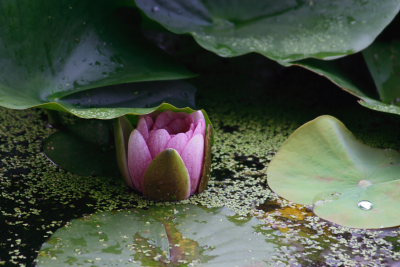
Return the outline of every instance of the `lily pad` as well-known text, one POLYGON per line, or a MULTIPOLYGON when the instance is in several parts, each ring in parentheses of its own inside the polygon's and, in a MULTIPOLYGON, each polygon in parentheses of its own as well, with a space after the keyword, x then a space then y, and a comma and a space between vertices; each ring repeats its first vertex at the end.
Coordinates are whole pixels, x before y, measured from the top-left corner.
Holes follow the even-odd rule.
MULTIPOLYGON (((54 109, 69 112, 76 116, 87 119, 95 118, 96 119, 111 119, 120 117, 126 115, 138 115, 147 114, 157 110, 170 110, 192 112, 192 109, 183 107, 196 107, 195 100, 196 88, 189 83, 181 81, 156 81, 154 82, 140 82, 128 84, 110 86, 102 88, 98 88, 72 94, 61 99, 56 105, 61 104, 61 106, 56 106, 54 109), (182 109, 174 107, 176 106, 183 108, 182 109)), ((52 104, 46 107, 52 108, 52 104)))
POLYGON ((400 41, 393 41, 391 42, 376 42, 363 52, 363 55, 373 78, 382 102, 392 104, 400 104, 400 41))
POLYGON ((378 41, 362 52, 363 60, 358 60, 356 55, 343 59, 329 61, 313 60, 311 59, 299 61, 291 64, 300 66, 321 75, 325 77, 346 91, 352 94, 360 99, 359 103, 368 108, 378 111, 400 115, 400 41, 392 41, 388 42, 378 41), (360 74, 360 69, 369 70, 360 74))
POLYGON ((268 168, 268 183, 272 190, 282 197, 297 203, 308 205, 313 205, 315 213, 322 218, 341 225, 358 228, 380 228, 400 225, 400 181, 399 177, 400 169, 400 154, 394 150, 373 148, 359 142, 343 124, 335 118, 330 116, 321 116, 301 126, 293 133, 280 149, 268 168))
POLYGON ((343 56, 360 51, 370 45, 380 32, 388 25, 398 12, 400 8, 400 3, 396 0, 380 2, 369 0, 360 1, 356 0, 322 1, 295 1, 285 0, 277 2, 272 0, 266 1, 251 0, 247 1, 173 0, 169 1, 153 0, 136 0, 136 4, 144 11, 146 15, 155 20, 171 31, 179 34, 190 33, 201 46, 221 56, 230 57, 255 52, 277 61, 291 61, 309 58, 329 59, 343 56))
POLYGON ((177 206, 154 206, 146 210, 136 210, 98 213, 81 219, 74 220, 66 226, 60 229, 42 246, 37 259, 37 266, 117 266, 216 266, 269 266, 272 262, 271 257, 274 251, 274 245, 265 241, 265 237, 254 231, 259 223, 255 218, 237 223, 232 219, 233 213, 226 209, 208 209, 192 205, 179 205, 177 206))
POLYGON ((188 83, 181 81, 164 81, 160 82, 143 82, 93 89, 83 92, 75 93, 60 99, 58 103, 49 103, 42 107, 68 112, 78 117, 86 119, 104 119, 104 120, 117 118, 126 115, 141 115, 150 113, 157 110, 161 111, 165 110, 169 110, 185 112, 194 112, 190 107, 195 107, 195 97, 196 89, 188 83), (178 105, 180 108, 173 106, 178 105))
POLYGON ((83 109, 70 102, 66 103, 60 100, 64 97, 85 90, 116 84, 144 81, 167 80, 186 78, 193 75, 155 47, 145 42, 140 33, 139 20, 133 5, 125 0, 110 1, 102 0, 92 3, 76 0, 44 1, 16 1, 4 0, 0 5, 0 77, 0 106, 15 109, 24 109, 32 107, 40 107, 70 112, 81 117, 110 118, 110 113, 104 114, 107 110, 83 109))

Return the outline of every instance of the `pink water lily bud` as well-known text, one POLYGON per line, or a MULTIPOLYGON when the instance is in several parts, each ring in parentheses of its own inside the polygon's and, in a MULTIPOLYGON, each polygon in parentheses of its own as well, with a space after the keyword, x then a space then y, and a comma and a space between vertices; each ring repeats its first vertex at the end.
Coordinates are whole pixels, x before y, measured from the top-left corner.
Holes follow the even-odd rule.
POLYGON ((155 200, 171 201, 187 199, 193 194, 203 191, 208 183, 211 158, 211 144, 212 126, 207 124, 202 111, 198 111, 191 113, 164 111, 141 116, 140 117, 135 129, 129 127, 130 123, 124 118, 119 118, 116 125, 115 130, 117 157, 121 172, 129 186, 142 193, 148 198, 155 200))

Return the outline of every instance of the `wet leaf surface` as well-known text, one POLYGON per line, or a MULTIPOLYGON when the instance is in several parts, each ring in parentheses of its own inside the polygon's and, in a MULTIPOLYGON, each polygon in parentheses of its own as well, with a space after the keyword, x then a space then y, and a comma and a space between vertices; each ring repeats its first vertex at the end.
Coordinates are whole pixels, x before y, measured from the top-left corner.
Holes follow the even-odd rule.
POLYGON ((279 61, 293 61, 311 57, 325 59, 343 56, 357 52, 368 46, 396 15, 400 8, 398 1, 393 0, 379 3, 373 0, 359 1, 288 1, 261 1, 253 0, 244 2, 240 1, 177 0, 170 1, 156 0, 136 0, 137 5, 144 11, 146 15, 158 22, 170 31, 181 34, 188 33, 203 47, 219 55, 226 57, 237 56, 252 52, 259 53, 269 58, 279 61))

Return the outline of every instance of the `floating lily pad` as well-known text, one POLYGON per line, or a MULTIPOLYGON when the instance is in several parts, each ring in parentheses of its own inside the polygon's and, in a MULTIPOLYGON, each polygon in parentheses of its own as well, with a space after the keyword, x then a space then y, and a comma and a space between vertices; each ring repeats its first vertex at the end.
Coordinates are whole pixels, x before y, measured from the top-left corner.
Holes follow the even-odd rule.
POLYGON ((360 228, 380 228, 400 225, 400 177, 400 154, 392 150, 373 148, 359 142, 343 124, 335 118, 330 116, 321 116, 302 126, 293 133, 280 149, 268 168, 268 183, 272 190, 282 197, 297 203, 308 205, 314 205, 314 212, 322 218, 346 226, 360 228))
POLYGON ((76 0, 44 1, 32 1, 26 0, 18 1, 4 0, 0 5, 0 81, 0 106, 15 109, 24 109, 32 107, 40 107, 70 112, 84 118, 109 118, 111 112, 107 113, 107 109, 84 109, 70 102, 60 101, 63 97, 85 90, 116 84, 144 81, 168 80, 192 77, 191 73, 150 44, 145 42, 140 33, 140 19, 133 4, 123 0, 112 1, 102 0, 92 3, 76 0))
POLYGON ((147 210, 135 210, 115 212, 104 212, 80 219, 74 220, 65 227, 60 229, 42 246, 37 259, 38 266, 161 266, 206 266, 210 267, 239 266, 271 266, 274 249, 274 245, 265 241, 265 236, 255 232, 255 227, 260 224, 256 219, 246 220, 236 223, 231 212, 226 209, 207 209, 192 205, 166 206, 152 207, 147 210))
POLYGON ((237 56, 252 52, 256 52, 278 61, 293 61, 311 57, 325 59, 343 56, 360 51, 372 43, 375 38, 390 22, 400 10, 400 4, 397 0, 381 1, 368 0, 362 1, 355 0, 325 1, 292 1, 288 0, 278 1, 260 1, 256 0, 246 1, 173 0, 169 1, 155 0, 136 0, 137 5, 151 18, 157 21, 170 31, 180 34, 190 33, 201 46, 222 56, 228 57, 237 56))

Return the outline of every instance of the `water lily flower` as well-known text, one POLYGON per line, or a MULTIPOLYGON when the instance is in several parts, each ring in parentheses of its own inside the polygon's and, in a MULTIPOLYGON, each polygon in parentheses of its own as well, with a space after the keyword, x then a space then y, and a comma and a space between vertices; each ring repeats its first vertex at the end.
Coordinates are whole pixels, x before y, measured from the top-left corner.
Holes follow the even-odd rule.
POLYGON ((130 123, 126 118, 122 117, 117 120, 115 131, 117 154, 117 158, 121 172, 129 186, 142 193, 146 197, 154 200, 169 201, 182 200, 202 191, 206 188, 209 178, 211 158, 211 144, 212 126, 207 124, 202 111, 190 113, 163 111, 140 116, 136 129, 132 129, 130 123))

